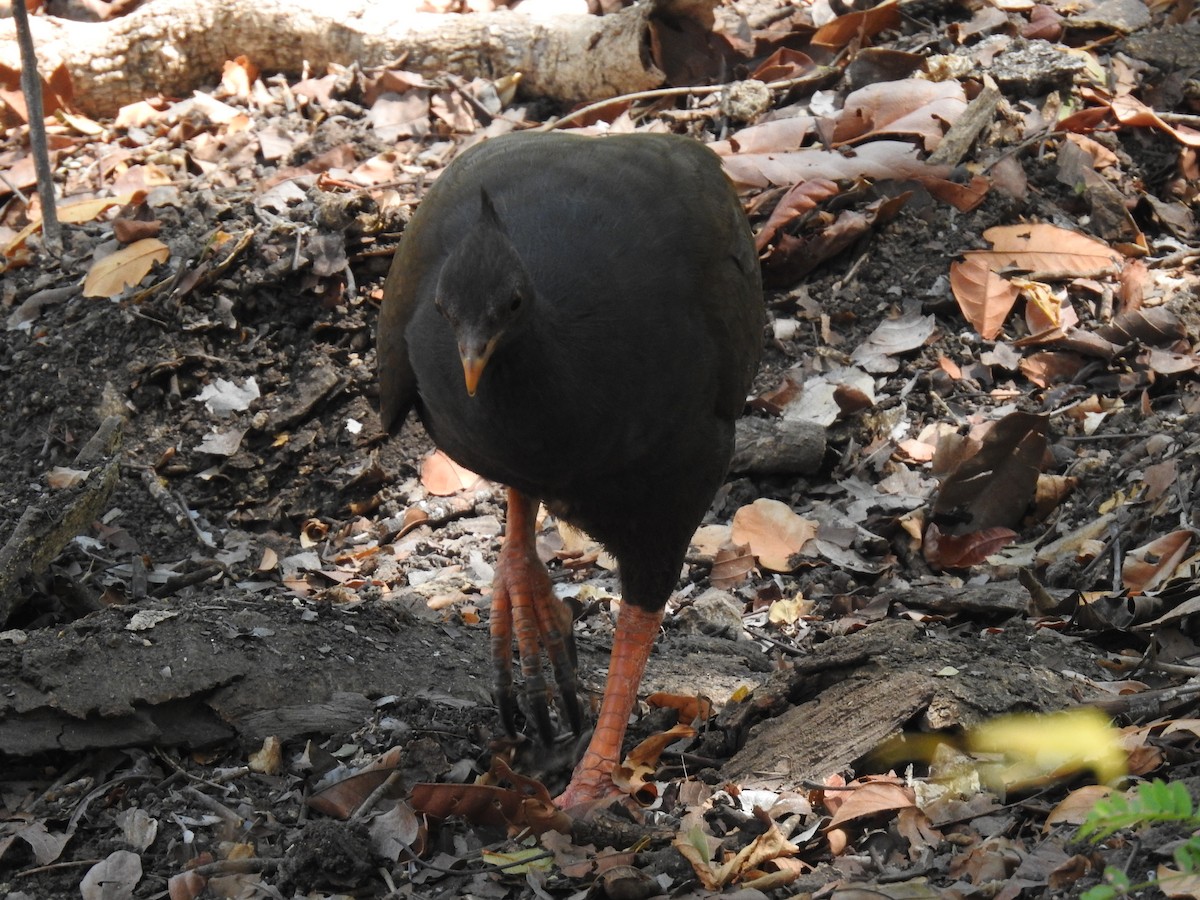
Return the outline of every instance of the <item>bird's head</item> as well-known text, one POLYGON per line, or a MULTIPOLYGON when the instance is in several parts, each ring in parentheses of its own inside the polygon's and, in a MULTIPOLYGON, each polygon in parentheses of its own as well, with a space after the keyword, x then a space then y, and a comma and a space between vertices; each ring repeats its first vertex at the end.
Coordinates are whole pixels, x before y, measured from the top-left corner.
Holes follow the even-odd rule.
POLYGON ((485 368, 497 347, 522 319, 533 298, 532 281, 486 189, 481 189, 481 214, 448 257, 438 279, 434 303, 454 331, 463 368, 467 393, 474 397, 485 368))

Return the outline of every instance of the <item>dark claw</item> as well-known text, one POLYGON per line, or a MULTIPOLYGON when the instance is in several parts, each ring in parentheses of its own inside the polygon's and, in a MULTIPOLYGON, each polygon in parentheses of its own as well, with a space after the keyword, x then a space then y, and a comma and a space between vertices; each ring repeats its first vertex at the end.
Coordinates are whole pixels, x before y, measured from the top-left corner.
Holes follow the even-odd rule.
POLYGON ((510 737, 517 737, 516 720, 515 715, 517 707, 514 689, 513 670, 512 634, 510 613, 506 591, 497 590, 493 600, 494 619, 491 634, 491 645, 493 672, 494 696, 505 732, 510 737))
MULTIPOLYGON (((578 736, 584 729, 584 716, 579 700, 575 664, 577 657, 573 633, 568 632, 565 638, 555 629, 545 637, 547 654, 550 658, 559 696, 559 705, 573 733, 578 736)), ((524 676, 524 692, 528 707, 528 716, 533 722, 540 739, 547 747, 554 742, 556 735, 549 713, 545 680, 541 672, 541 661, 539 657, 528 665, 522 660, 524 676)), ((495 698, 503 728, 510 737, 517 736, 516 715, 518 707, 512 669, 512 648, 496 646, 493 657, 495 698)))
POLYGON ((546 684, 540 670, 542 660, 538 659, 533 660, 538 669, 532 673, 528 671, 525 660, 522 661, 522 668, 525 673, 525 694, 529 709, 529 714, 534 723, 538 735, 544 745, 549 746, 553 743, 555 736, 555 731, 551 721, 546 695, 546 684))
POLYGON ((556 630, 547 635, 547 647, 552 666, 560 700, 560 706, 565 714, 572 732, 577 736, 583 729, 583 716, 578 697, 578 687, 576 663, 577 657, 573 632, 567 631, 565 638, 556 630))
POLYGON ((494 697, 499 711, 501 722, 507 735, 511 737, 517 737, 516 720, 515 715, 517 707, 515 696, 512 673, 511 648, 506 654, 498 654, 493 657, 494 677, 494 697))

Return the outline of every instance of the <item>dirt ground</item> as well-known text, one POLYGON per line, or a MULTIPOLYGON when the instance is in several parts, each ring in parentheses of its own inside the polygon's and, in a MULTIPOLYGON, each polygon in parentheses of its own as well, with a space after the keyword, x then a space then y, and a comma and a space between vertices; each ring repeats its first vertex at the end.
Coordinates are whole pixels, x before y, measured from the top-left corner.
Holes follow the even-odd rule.
MULTIPOLYGON (((1139 338, 1065 384, 1038 388, 1015 367, 980 362, 989 348, 964 320, 948 286, 949 267, 992 226, 1039 220, 1088 231, 1091 211, 1046 155, 997 145, 1020 160, 1031 189, 1020 200, 995 190, 970 213, 920 195, 803 280, 768 290, 772 324, 749 415, 768 423, 775 392, 843 362, 885 322, 930 316, 931 335, 874 378, 874 398, 827 425, 823 463, 809 474, 733 474, 705 521, 722 527, 754 499, 773 498, 821 523, 823 540, 788 573, 753 567, 746 579, 713 595, 713 554, 699 545, 689 559, 641 692, 707 697, 716 705, 695 737, 673 741, 662 757, 657 804, 604 814, 538 841, 479 816, 425 817, 406 805, 417 783, 469 784, 499 757, 556 792, 566 783, 577 746, 569 734, 552 748, 503 738, 491 699, 487 593, 503 527, 503 490, 489 484, 439 498, 420 479, 431 445, 416 421, 388 440, 376 414, 374 330, 382 278, 422 180, 404 182, 394 203, 374 191, 322 190, 309 175, 287 202, 264 203, 262 188, 283 170, 349 144, 361 160, 386 149, 352 87, 331 117, 258 110, 259 124, 305 135, 289 156, 269 164, 229 143, 220 159, 231 177, 179 180, 151 209, 176 260, 192 261, 158 278, 198 274, 193 286, 104 299, 79 294, 95 248, 113 239, 108 220, 69 226, 64 254, 4 273, 0 310, 13 317, 0 343, 0 544, 38 520, 46 542, 62 531, 43 522, 83 504, 85 519, 45 567, 12 584, 0 645, 0 897, 76 897, 101 860, 116 884, 137 867, 128 895, 170 897, 596 897, 700 896, 708 890, 672 841, 698 832, 733 853, 770 830, 755 791, 809 805, 831 776, 928 774, 917 753, 882 762, 876 753, 898 732, 955 736, 1003 712, 1049 712, 1096 702, 1127 728, 1140 775, 1198 784, 1194 733, 1162 724, 1195 717, 1194 579, 1183 569, 1145 598, 1122 587, 1120 563, 1131 550, 1196 526, 1198 387, 1194 368, 1163 376, 1141 362, 1139 338), (962 432, 1011 408, 1048 416, 1044 473, 1076 479, 1046 513, 1023 516, 1016 544, 1039 547, 1098 522, 1092 552, 935 568, 912 531, 910 514, 931 510, 938 480, 899 446, 936 422, 962 432), (112 415, 120 447, 78 462, 80 451, 112 415), (209 256, 216 231, 250 240, 224 269, 209 256), (96 510, 86 504, 106 461, 115 460, 115 487, 96 510), (1144 492, 1148 467, 1171 462, 1171 484, 1154 498, 1144 492), (224 415, 222 381, 257 393, 224 415), (56 486, 57 468, 93 471, 88 483, 56 486), (1069 411, 1100 397, 1092 420, 1069 411), (378 787, 369 815, 351 811, 378 787), (768 615, 795 599, 798 613, 768 615), (353 802, 331 787, 350 783, 353 802)), ((978 792, 935 823, 943 839, 919 840, 885 815, 852 832, 842 853, 831 848, 820 813, 772 814, 798 848, 795 881, 735 882, 727 896, 1079 896, 1112 863, 1147 872, 1169 855, 1170 836, 1154 829, 1140 843, 1078 844, 1064 825, 1040 831, 1054 805, 1091 778, 1087 772, 1006 796, 978 792)), ((602 689, 618 578, 590 556, 571 559, 552 520, 539 534, 558 589, 575 604, 582 677, 593 712, 602 689)), ((1161 194, 1176 146, 1162 131, 1128 129, 1110 135, 1126 183, 1161 194)), ((1162 301, 1182 330, 1173 353, 1200 339, 1194 267, 1162 301)), ((401 162, 435 173, 462 137, 405 142, 401 162)), ((626 746, 672 727, 675 711, 643 704, 626 746)), ((1173 244, 1146 219, 1155 259, 1200 246, 1198 233, 1173 244)), ((140 161, 185 145, 167 131, 133 149, 140 161)))

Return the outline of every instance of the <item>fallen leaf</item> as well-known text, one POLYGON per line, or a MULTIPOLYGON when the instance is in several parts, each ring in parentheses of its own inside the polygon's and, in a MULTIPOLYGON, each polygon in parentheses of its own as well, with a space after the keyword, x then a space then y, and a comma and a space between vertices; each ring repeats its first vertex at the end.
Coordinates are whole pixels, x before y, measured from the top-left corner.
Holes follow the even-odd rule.
POLYGON ((984 257, 984 251, 969 251, 962 262, 952 262, 950 269, 950 283, 953 294, 965 319, 984 340, 994 340, 999 334, 1019 295, 1019 289, 1008 280, 995 274, 984 257))
POLYGON ((658 791, 653 781, 659 758, 666 747, 678 740, 694 736, 697 731, 689 725, 681 722, 666 731, 654 734, 639 743, 613 771, 612 778, 614 785, 644 805, 649 805, 657 799, 658 791))
POLYGON ((790 559, 801 550, 806 543, 816 535, 817 523, 803 518, 782 502, 764 497, 739 509, 733 517, 732 538, 735 544, 746 544, 762 566, 773 571, 790 572, 794 568, 790 559))
POLYGON ((915 795, 912 789, 904 785, 883 781, 864 783, 846 796, 829 823, 828 828, 836 828, 847 822, 885 812, 913 807, 916 805, 915 795))
POLYGON ((1050 224, 995 226, 986 230, 982 236, 993 244, 992 250, 986 253, 993 271, 1014 267, 1027 271, 1062 277, 1081 277, 1105 275, 1119 271, 1123 257, 1104 242, 1083 234, 1050 224))
POLYGON ((102 861, 91 867, 82 880, 79 887, 83 900, 128 900, 133 897, 133 891, 142 878, 142 863, 138 854, 125 850, 119 850, 112 853, 102 861))
POLYGON ((702 722, 708 719, 712 713, 712 703, 707 697, 696 695, 683 695, 664 692, 655 692, 646 697, 646 703, 653 708, 669 708, 677 710, 679 723, 690 723, 698 720, 702 722))
POLYGON ((1122 567, 1122 584, 1132 594, 1140 594, 1154 589, 1171 577, 1191 546, 1195 535, 1189 530, 1179 530, 1160 537, 1128 553, 1122 567))
POLYGON ((85 279, 82 294, 86 297, 115 297, 129 286, 138 284, 148 274, 155 263, 163 263, 170 257, 170 251, 166 244, 154 238, 147 238, 129 245, 101 259, 92 266, 85 279))
POLYGON ((423 460, 421 468, 421 483, 430 494, 437 496, 449 496, 461 491, 474 490, 482 486, 486 482, 482 477, 461 466, 440 450, 434 450, 423 460))
POLYGON ((1057 824, 1081 825, 1092 811, 1098 801, 1107 797, 1112 793, 1112 788, 1105 785, 1087 785, 1072 791, 1049 812, 1043 827, 1043 833, 1049 833, 1057 824))
POLYGON ((724 547, 717 552, 710 574, 710 582, 714 587, 727 590, 745 582, 755 569, 755 557, 745 544, 736 546, 724 547))

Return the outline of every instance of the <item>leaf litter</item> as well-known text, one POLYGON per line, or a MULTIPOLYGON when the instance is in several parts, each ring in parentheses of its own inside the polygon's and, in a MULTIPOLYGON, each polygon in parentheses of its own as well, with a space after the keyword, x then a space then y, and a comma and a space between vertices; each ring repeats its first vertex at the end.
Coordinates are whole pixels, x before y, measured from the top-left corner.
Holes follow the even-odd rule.
MULTIPOLYGON (((759 78, 815 76, 820 65, 855 66, 856 86, 778 97, 774 111, 714 144, 752 208, 777 336, 756 386, 755 408, 822 422, 835 452, 821 473, 732 478, 689 562, 644 690, 682 698, 640 709, 626 789, 647 804, 568 820, 541 784, 569 772, 573 751, 494 739, 483 628, 499 530, 496 489, 435 461, 416 431, 384 445, 371 412, 371 327, 390 248, 424 186, 471 136, 537 121, 502 82, 448 82, 397 69, 262 81, 251 59, 230 61, 214 94, 133 104, 108 124, 74 114, 60 75, 47 103, 63 111, 55 153, 74 242, 61 264, 39 255, 37 204, 6 203, 0 222, 9 328, 0 355, 5 384, 3 535, 52 488, 85 491, 93 478, 57 483, 105 410, 124 407, 129 433, 116 500, 32 583, 0 638, 13 693, 0 708, 8 770, 1 783, 0 872, 10 896, 250 896, 257 892, 386 896, 395 889, 490 896, 697 895, 731 886, 748 895, 1012 896, 1087 888, 1128 844, 1075 845, 1074 827, 1117 776, 1187 778, 1195 749, 1195 538, 1188 513, 1196 475, 1196 134, 1149 72, 1072 31, 1079 10, 1014 3, 978 12, 937 59, 898 53, 896 29, 921 32, 889 2, 869 11, 802 10, 755 32, 756 41, 808 47, 764 61, 759 78), (1001 111, 959 149, 954 140, 993 75, 1001 111), (1103 722, 998 716, 1019 707, 1051 713, 1083 702, 1104 711, 1103 722), (683 631, 684 614, 717 617, 732 601, 746 628, 683 631), (868 75, 876 50, 896 54, 892 76, 868 75), (174 614, 126 633, 136 613, 168 612, 174 614), (214 433, 211 407, 220 397, 228 428, 214 433), (720 604, 697 602, 709 584, 726 593, 720 604), (1031 44, 998 50, 1018 30, 1031 44), (209 232, 214 208, 227 231, 209 232)), ((539 536, 559 593, 575 606, 585 669, 601 659, 619 586, 596 549, 544 518, 539 536)), ((18 130, 0 148, 6 193, 33 184, 18 130)), ((1136 36, 1154 37, 1172 11, 1134 4, 1148 15, 1136 36)), ((718 121, 719 106, 690 100, 697 122, 718 121)), ((610 127, 639 127, 626 111, 610 127)))

